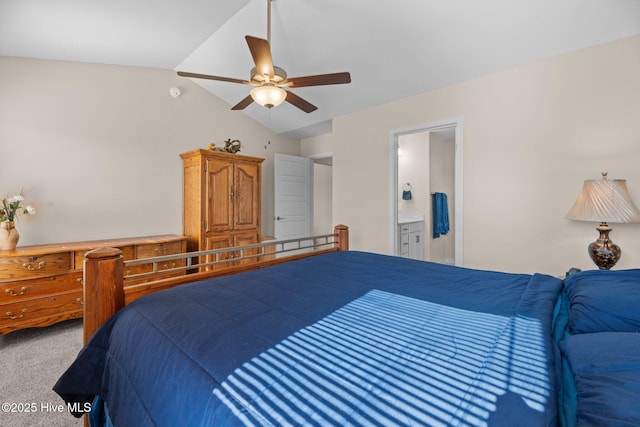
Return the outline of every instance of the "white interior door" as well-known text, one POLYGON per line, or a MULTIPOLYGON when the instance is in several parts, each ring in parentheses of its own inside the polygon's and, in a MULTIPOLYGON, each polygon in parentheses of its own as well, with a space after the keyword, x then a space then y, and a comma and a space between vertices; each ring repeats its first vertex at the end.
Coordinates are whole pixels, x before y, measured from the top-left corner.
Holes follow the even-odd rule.
POLYGON ((285 239, 311 236, 313 227, 313 160, 308 158, 284 154, 276 153, 274 161, 274 190, 275 200, 274 205, 275 219, 274 230, 276 239, 285 239))

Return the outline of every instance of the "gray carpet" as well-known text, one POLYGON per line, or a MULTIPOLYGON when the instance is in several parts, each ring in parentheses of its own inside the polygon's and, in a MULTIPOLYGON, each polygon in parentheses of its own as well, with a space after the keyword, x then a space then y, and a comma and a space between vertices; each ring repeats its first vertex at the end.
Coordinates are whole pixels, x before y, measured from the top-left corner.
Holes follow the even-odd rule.
POLYGON ((60 323, 49 327, 20 330, 0 337, 0 403, 16 404, 11 409, 23 409, 26 403, 29 409, 35 407, 36 411, 27 413, 6 412, 6 404, 0 410, 0 426, 20 427, 21 426, 74 427, 83 425, 82 418, 78 419, 66 412, 59 413, 47 408, 57 407, 65 402, 52 390, 53 385, 74 359, 82 347, 82 323, 81 318, 60 323))

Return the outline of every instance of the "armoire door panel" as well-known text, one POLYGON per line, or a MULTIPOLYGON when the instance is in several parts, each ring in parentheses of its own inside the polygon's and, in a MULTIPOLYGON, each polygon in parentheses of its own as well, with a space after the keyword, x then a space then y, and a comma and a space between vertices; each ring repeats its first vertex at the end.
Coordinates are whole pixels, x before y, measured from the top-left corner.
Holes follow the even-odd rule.
POLYGON ((206 212, 207 218, 205 226, 205 232, 224 231, 228 231, 233 230, 233 219, 234 201, 235 195, 233 189, 233 164, 228 162, 215 159, 211 159, 207 161, 207 167, 206 206, 206 212))
MULTIPOLYGON (((222 235, 220 236, 215 236, 207 237, 205 250, 211 250, 227 248, 234 246, 234 238, 230 235, 222 235)), ((214 254, 206 256, 206 262, 219 262, 227 260, 234 257, 228 252, 226 252, 218 255, 214 254)), ((207 270, 212 270, 229 267, 231 264, 228 262, 224 262, 210 266, 207 270)))
MULTIPOLYGON (((259 243, 259 235, 253 231, 248 233, 239 233, 234 236, 234 246, 245 246, 253 244, 259 243)), ((258 249, 249 249, 244 251, 244 256, 256 255, 260 254, 258 249)), ((245 264, 253 262, 259 258, 249 258, 239 262, 242 264, 245 264)), ((236 256, 240 256, 239 252, 236 256)))
POLYGON ((254 229, 258 227, 260 222, 259 220, 261 213, 258 208, 260 205, 260 197, 261 189, 259 188, 260 184, 259 167, 255 164, 251 164, 237 163, 235 173, 235 189, 236 197, 235 201, 234 222, 235 230, 254 229))

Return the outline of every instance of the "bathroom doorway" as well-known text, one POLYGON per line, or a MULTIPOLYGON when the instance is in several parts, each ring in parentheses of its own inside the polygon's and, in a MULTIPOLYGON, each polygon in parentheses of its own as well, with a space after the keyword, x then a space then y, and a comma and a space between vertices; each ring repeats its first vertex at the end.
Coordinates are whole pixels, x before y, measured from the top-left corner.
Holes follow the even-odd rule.
POLYGON ((392 164, 391 189, 391 212, 390 237, 392 253, 396 255, 447 264, 462 265, 462 134, 461 119, 395 130, 390 133, 390 144, 392 164), (434 217, 433 204, 438 208, 434 217))

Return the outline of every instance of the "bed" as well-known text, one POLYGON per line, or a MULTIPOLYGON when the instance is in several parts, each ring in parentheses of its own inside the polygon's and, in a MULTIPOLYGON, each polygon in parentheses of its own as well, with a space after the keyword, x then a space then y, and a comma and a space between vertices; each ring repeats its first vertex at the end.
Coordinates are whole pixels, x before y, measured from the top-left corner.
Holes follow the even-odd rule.
POLYGON ((564 281, 562 297, 568 313, 567 326, 559 343, 564 368, 561 395, 561 406, 564 411, 564 424, 568 426, 608 426, 615 427, 640 426, 640 269, 612 271, 586 271, 567 277, 564 281))
MULTIPOLYGON (((579 389, 566 384, 581 384, 571 369, 579 363, 570 355, 586 343, 566 343, 579 334, 570 315, 574 297, 563 290, 562 280, 549 276, 480 271, 364 252, 347 251, 345 229, 336 232, 335 249, 289 261, 270 257, 265 266, 215 278, 196 272, 197 281, 135 298, 121 310, 127 294, 116 290, 115 313, 91 336, 82 352, 53 388, 79 416, 90 407, 91 425, 140 426, 368 425, 545 426, 575 423, 580 411, 579 389)), ((110 276, 121 282, 121 268, 106 267, 110 276)), ((92 283, 90 267, 84 278, 92 283)))

